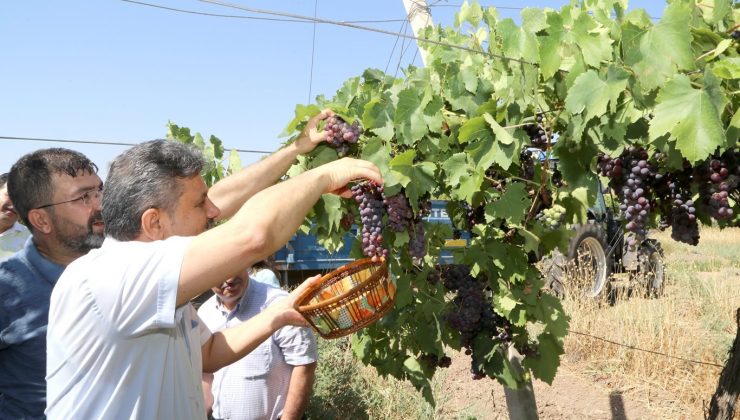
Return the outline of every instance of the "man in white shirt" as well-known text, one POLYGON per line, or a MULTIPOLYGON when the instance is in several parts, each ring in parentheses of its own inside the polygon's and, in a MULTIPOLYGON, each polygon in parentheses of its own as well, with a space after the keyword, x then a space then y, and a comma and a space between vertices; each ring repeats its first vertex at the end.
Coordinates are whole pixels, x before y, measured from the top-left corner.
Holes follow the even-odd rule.
MULTIPOLYGON (((307 407, 315 376, 316 362, 318 358, 316 338, 309 328, 288 326, 280 329, 244 358, 211 374, 203 374, 204 394, 207 409, 212 407, 212 418, 217 419, 243 420, 266 419, 299 420, 307 407)), ((198 308, 198 315, 210 330, 216 331, 238 325, 261 312, 274 302, 287 296, 287 292, 267 284, 255 281, 245 272, 228 280, 212 290, 216 294, 198 308)))
POLYGON ((8 173, 0 175, 0 260, 4 259, 22 249, 30 233, 26 227, 18 223, 18 215, 15 210, 7 190, 8 173))
POLYGON ((309 121, 303 134, 294 142, 257 163, 207 188, 200 174, 203 167, 203 157, 194 149, 173 141, 156 140, 132 147, 111 162, 103 200, 103 214, 107 237, 102 247, 70 264, 53 290, 47 336, 47 416, 51 419, 128 418, 153 419, 189 419, 205 417, 201 380, 202 372, 213 372, 242 358, 281 327, 288 325, 308 325, 296 308, 296 298, 319 277, 310 278, 286 298, 238 326, 210 334, 197 315, 189 300, 277 251, 291 237, 323 193, 336 193, 349 198, 348 182, 361 178, 383 183, 378 168, 366 161, 344 158, 276 184, 299 154, 307 153, 327 137, 316 129, 318 121, 333 114, 327 109, 309 121), (229 220, 207 231, 208 226, 220 218, 229 220))

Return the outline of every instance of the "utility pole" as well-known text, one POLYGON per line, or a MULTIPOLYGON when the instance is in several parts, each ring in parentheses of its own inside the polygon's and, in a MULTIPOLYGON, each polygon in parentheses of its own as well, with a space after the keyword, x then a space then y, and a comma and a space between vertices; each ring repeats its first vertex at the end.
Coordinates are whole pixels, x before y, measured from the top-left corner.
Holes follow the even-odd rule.
MULTIPOLYGON (((423 29, 428 26, 433 24, 429 8, 427 5, 426 0, 402 0, 407 13, 407 17, 414 34, 417 39, 421 37, 420 35, 423 29)), ((423 64, 426 66, 428 53, 427 51, 428 45, 417 41, 417 46, 420 52, 420 56, 423 64)))

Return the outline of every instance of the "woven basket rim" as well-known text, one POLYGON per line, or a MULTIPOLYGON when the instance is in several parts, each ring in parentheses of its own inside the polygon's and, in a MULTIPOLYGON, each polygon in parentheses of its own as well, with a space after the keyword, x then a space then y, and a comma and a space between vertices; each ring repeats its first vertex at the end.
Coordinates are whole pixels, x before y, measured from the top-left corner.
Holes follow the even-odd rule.
POLYGON ((376 261, 372 261, 372 258, 366 258, 354 261, 324 275, 317 281, 308 288, 298 297, 297 302, 299 303, 298 312, 302 313, 326 307, 342 300, 353 294, 358 290, 366 288, 368 284, 375 282, 377 278, 388 274, 388 269, 386 260, 381 257, 376 261), (356 272, 361 270, 355 270, 359 266, 367 266, 376 266, 379 268, 373 274, 364 281, 339 295, 333 297, 329 299, 308 305, 299 305, 310 297, 309 296, 324 286, 324 283, 328 280, 338 276, 344 277, 343 273, 348 272, 356 272))

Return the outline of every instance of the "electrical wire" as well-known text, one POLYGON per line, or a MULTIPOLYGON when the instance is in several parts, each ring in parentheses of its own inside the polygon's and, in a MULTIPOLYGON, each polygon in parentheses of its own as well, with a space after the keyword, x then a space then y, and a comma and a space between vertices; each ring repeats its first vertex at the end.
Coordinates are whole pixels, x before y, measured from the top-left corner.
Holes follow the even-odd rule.
MULTIPOLYGON (((315 21, 321 23, 345 27, 388 35, 401 37, 419 42, 427 43, 470 52, 504 60, 526 64, 538 67, 539 64, 520 59, 509 57, 472 48, 443 42, 430 39, 426 39, 376 28, 322 18, 312 18, 308 16, 304 16, 291 13, 273 11, 269 10, 252 8, 239 5, 218 0, 197 0, 197 1, 210 4, 219 5, 223 7, 236 9, 258 14, 263 14, 311 21, 315 21)), ((130 0, 121 0, 124 1, 132 1, 130 0)))
MULTIPOLYGON (((0 136, 0 140, 36 141, 41 142, 71 143, 80 144, 108 145, 109 146, 134 146, 140 143, 126 142, 103 141, 60 139, 27 137, 4 136, 0 136)), ((236 152, 262 154, 270 154, 273 152, 266 151, 242 149, 234 148, 235 149, 225 147, 226 150, 236 150, 236 152)))
MULTIPOLYGON (((316 34, 316 22, 313 23, 312 45, 311 54, 310 75, 309 84, 308 99, 307 103, 311 103, 313 75, 315 54, 316 34)), ((317 14, 318 0, 315 0, 314 11, 314 18, 316 18, 317 14)))
MULTIPOLYGON (((292 19, 270 18, 240 15, 236 15, 220 14, 196 11, 159 5, 151 3, 133 0, 121 0, 121 1, 134 4, 171 11, 182 13, 215 17, 255 20, 301 23, 315 23, 308 20, 300 19, 292 19)), ((345 21, 349 23, 391 23, 404 21, 401 19, 386 19, 384 20, 357 20, 345 21)))

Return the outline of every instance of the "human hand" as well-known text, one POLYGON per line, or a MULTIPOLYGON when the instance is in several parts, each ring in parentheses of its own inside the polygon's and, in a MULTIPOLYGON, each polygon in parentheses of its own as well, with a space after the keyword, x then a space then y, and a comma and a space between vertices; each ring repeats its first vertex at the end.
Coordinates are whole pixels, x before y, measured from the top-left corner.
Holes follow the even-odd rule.
POLYGON ((309 325, 305 318, 297 311, 299 297, 308 289, 321 278, 320 274, 307 279, 295 289, 284 299, 282 299, 269 306, 267 310, 274 312, 280 325, 291 325, 304 327, 309 325))
POLYGON ((331 109, 325 109, 313 117, 309 120, 298 138, 295 142, 295 144, 300 154, 305 154, 310 152, 321 142, 326 140, 328 134, 323 130, 319 130, 317 129, 319 121, 323 120, 335 114, 331 109))
POLYGON ((324 192, 337 194, 345 198, 351 198, 351 193, 347 185, 349 182, 362 179, 371 181, 381 185, 383 184, 383 179, 379 169, 372 163, 368 161, 351 158, 346 157, 323 165, 313 170, 318 171, 322 171, 327 177, 329 181, 329 185, 324 192))

